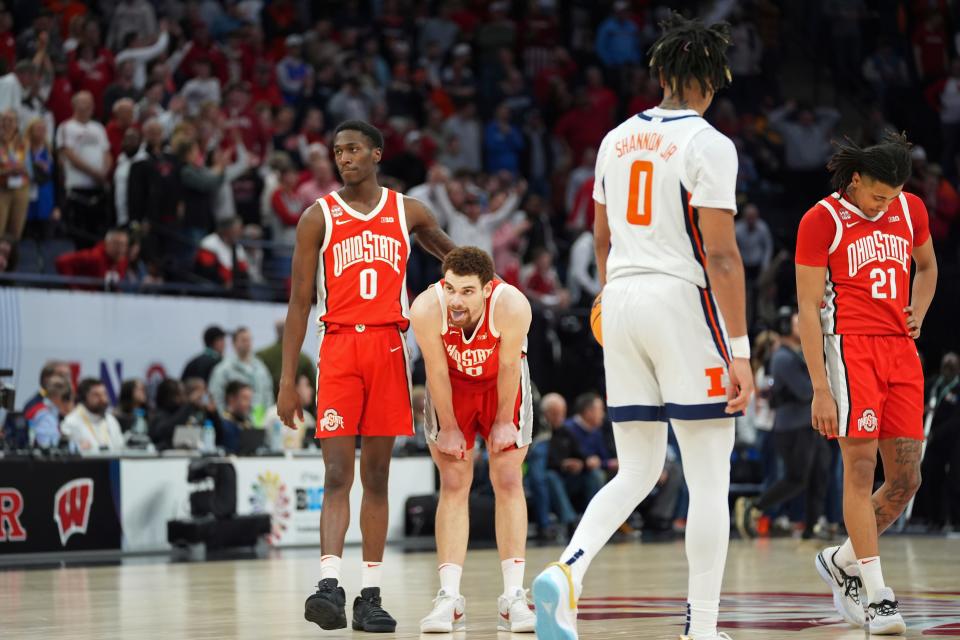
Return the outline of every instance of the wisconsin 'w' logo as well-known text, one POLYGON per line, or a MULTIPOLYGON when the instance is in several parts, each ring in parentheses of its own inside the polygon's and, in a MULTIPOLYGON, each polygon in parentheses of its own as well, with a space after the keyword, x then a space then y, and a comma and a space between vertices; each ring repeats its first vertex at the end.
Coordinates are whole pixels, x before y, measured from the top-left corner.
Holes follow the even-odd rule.
POLYGON ((67 542, 74 533, 86 534, 93 499, 94 485, 91 478, 79 478, 65 484, 57 491, 54 501, 54 518, 58 526, 61 543, 65 546, 67 542))

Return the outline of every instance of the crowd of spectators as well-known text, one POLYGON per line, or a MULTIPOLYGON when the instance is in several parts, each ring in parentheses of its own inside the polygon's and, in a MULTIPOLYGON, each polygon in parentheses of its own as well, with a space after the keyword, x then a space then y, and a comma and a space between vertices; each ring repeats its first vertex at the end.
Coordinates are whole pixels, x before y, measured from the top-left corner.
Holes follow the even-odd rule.
MULTIPOLYGON (((618 121, 659 102, 659 82, 646 71, 646 52, 668 3, 646 0, 589 3, 396 0, 339 3, 113 0, 88 3, 47 1, 11 4, 0 10, 0 136, 4 148, 0 202, 0 231, 8 247, 3 271, 44 271, 72 277, 72 286, 136 291, 179 284, 212 285, 218 294, 284 300, 295 228, 302 211, 315 199, 340 187, 329 147, 331 130, 347 117, 369 120, 385 133, 381 181, 425 201, 458 244, 475 244, 494 254, 498 274, 524 289, 547 313, 588 308, 597 289, 591 251, 593 165, 600 140, 618 121)), ((843 4, 820 3, 803 10, 765 0, 689 1, 679 8, 732 23, 732 88, 718 96, 707 117, 739 148, 740 237, 749 272, 752 334, 773 322, 776 310, 793 298, 788 260, 799 216, 828 190, 825 166, 834 139, 842 134, 867 144, 891 128, 908 130, 918 162, 909 188, 924 197, 942 263, 958 264, 960 200, 955 187, 960 131, 955 95, 960 72, 949 4, 904 3, 898 21, 866 0, 843 4)), ((437 276, 435 262, 416 250, 409 283, 414 293, 437 276)))
MULTIPOLYGON (((307 205, 341 186, 330 153, 330 133, 342 119, 365 119, 385 135, 380 182, 425 201, 455 242, 483 247, 494 256, 498 274, 527 293, 536 308, 529 350, 534 381, 545 394, 541 437, 531 450, 529 483, 542 529, 569 524, 605 477, 616 472, 616 457, 593 389, 603 391, 599 348, 590 339, 584 316, 599 288, 592 247, 593 167, 600 140, 620 120, 659 103, 661 89, 644 64, 660 15, 673 8, 732 23, 732 88, 718 95, 706 118, 735 142, 739 153, 737 235, 747 272, 749 325, 759 353, 768 349, 780 309, 795 303, 791 254, 798 220, 829 189, 825 165, 837 136, 872 144, 887 130, 906 130, 914 145, 914 174, 906 188, 924 199, 947 293, 931 312, 920 346, 934 364, 956 334, 937 328, 936 314, 950 314, 960 239, 957 154, 960 150, 960 42, 950 2, 863 1, 807 3, 620 0, 614 2, 381 0, 326 3, 214 0, 47 0, 3 3, 0 14, 0 283, 16 282, 16 272, 60 274, 71 287, 127 291, 190 292, 284 300, 296 223, 307 205), (574 401, 574 417, 567 422, 565 400, 574 401)), ((232 356, 222 358, 228 336, 214 330, 179 382, 171 379, 149 394, 148 434, 159 449, 172 445, 174 426, 212 421, 222 446, 233 447, 238 430, 265 424, 275 395, 279 346, 257 356, 243 330, 232 334, 232 356)), ((67 385, 54 370, 31 406, 39 412, 36 442, 55 441, 51 417, 77 414, 89 418, 99 446, 112 446, 117 434, 96 385, 67 385)), ((680 461, 672 462, 644 519, 662 526, 682 510, 680 461)), ((413 294, 438 276, 436 262, 415 248, 408 279, 413 294)), ((134 428, 142 396, 134 384, 117 416, 121 433, 134 428)), ((312 396, 309 358, 299 371, 305 406, 312 396)), ((954 383, 940 381, 937 406, 952 407, 954 383)), ((774 423, 759 406, 755 424, 774 423)), ((757 358, 758 375, 769 368, 769 359, 757 358)), ((417 437, 401 446, 422 448, 417 437)), ((772 450, 763 463, 776 467, 772 450)))

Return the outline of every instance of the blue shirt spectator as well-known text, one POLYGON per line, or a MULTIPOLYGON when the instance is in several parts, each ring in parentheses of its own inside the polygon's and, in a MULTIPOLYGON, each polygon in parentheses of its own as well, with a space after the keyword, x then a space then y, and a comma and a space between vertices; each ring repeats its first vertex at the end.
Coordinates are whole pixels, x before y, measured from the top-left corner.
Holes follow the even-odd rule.
POLYGON ((24 405, 23 416, 27 423, 29 443, 22 437, 13 437, 11 444, 17 447, 37 446, 43 448, 57 447, 61 436, 60 425, 61 419, 73 409, 72 389, 69 381, 61 375, 54 373, 47 376, 39 392, 24 405))
POLYGON ((497 108, 495 119, 486 126, 484 137, 484 143, 486 154, 485 170, 489 173, 496 173, 502 170, 508 171, 514 176, 519 176, 521 154, 525 146, 524 138, 520 130, 510 122, 510 109, 508 105, 502 104, 497 108))
POLYGON ((640 46, 640 33, 638 27, 629 17, 626 2, 618 2, 614 5, 617 12, 602 22, 597 32, 596 41, 596 53, 606 67, 616 67, 629 64, 640 64, 642 57, 640 46))
POLYGON ((576 441, 581 453, 589 469, 591 466, 590 459, 594 457, 598 458, 602 468, 612 471, 616 470, 617 464, 616 457, 607 445, 606 438, 602 428, 605 418, 605 412, 604 403, 601 397, 595 393, 585 393, 578 397, 575 402, 576 415, 567 420, 564 426, 576 441))
POLYGON ((301 98, 312 89, 313 75, 313 67, 303 60, 301 55, 302 39, 299 35, 291 35, 286 38, 287 55, 279 61, 276 68, 277 82, 287 104, 297 104, 301 98))
POLYGON ((253 391, 250 385, 237 381, 232 381, 226 387, 225 409, 221 412, 221 430, 217 443, 228 453, 238 453, 240 446, 240 434, 242 430, 253 428, 250 421, 253 399, 253 391))

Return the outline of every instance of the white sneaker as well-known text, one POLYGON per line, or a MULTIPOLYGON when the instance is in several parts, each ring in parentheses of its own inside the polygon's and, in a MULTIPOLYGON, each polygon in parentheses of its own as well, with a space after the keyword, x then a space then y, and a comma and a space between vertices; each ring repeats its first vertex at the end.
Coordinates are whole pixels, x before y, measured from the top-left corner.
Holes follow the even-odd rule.
POLYGON ((866 622, 860 591, 862 587, 862 583, 855 565, 847 568, 858 573, 848 573, 836 564, 835 556, 840 547, 836 546, 824 549, 815 557, 815 566, 818 573, 825 583, 832 587, 834 607, 843 619, 853 626, 862 628, 866 622))
POLYGON ((448 594, 441 588, 434 600, 433 610, 421 620, 420 629, 422 633, 446 633, 465 630, 465 598, 461 595, 456 596, 448 594))
POLYGON ((733 640, 727 633, 721 632, 716 635, 707 637, 703 636, 696 638, 686 635, 680 636, 680 640, 733 640))
POLYGON ((874 594, 874 602, 869 603, 867 610, 867 615, 869 622, 869 633, 875 635, 894 635, 906 633, 906 624, 899 612, 898 602, 891 588, 886 587, 874 594))
POLYGON ((527 597, 527 590, 518 587, 513 594, 498 596, 498 631, 503 631, 515 633, 531 633, 535 631, 536 616, 530 609, 527 597))
POLYGON ((535 628, 538 640, 577 640, 576 622, 577 618, 577 602, 581 589, 580 584, 575 586, 569 566, 563 563, 552 563, 536 577, 532 584, 535 607, 536 624, 535 628))

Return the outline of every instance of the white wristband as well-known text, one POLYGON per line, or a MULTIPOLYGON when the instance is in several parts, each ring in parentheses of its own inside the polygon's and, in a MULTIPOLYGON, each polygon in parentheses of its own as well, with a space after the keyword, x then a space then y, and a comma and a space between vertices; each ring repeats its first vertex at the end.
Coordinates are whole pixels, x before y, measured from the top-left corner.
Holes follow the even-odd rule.
POLYGON ((751 351, 749 337, 745 335, 740 337, 730 338, 730 343, 731 353, 733 358, 744 358, 749 359, 751 351))

